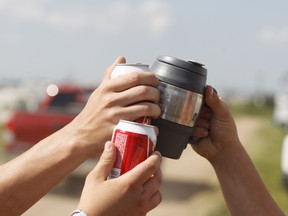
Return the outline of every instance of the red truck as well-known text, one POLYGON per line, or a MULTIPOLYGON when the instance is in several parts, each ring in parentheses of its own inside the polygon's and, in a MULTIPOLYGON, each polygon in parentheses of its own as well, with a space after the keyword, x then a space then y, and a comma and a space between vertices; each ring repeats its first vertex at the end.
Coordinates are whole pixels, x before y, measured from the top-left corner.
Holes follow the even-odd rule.
MULTIPOLYGON (((38 110, 34 112, 20 111, 15 112, 5 125, 4 136, 4 147, 5 155, 10 159, 24 152, 41 140, 63 127, 74 119, 78 113, 82 110, 94 88, 87 88, 74 85, 64 85, 58 86, 54 85, 50 85, 42 101, 40 102, 38 110)), ((90 170, 90 166, 87 166, 88 162, 82 165, 73 173, 76 175, 80 174, 81 175, 86 174, 90 170)))

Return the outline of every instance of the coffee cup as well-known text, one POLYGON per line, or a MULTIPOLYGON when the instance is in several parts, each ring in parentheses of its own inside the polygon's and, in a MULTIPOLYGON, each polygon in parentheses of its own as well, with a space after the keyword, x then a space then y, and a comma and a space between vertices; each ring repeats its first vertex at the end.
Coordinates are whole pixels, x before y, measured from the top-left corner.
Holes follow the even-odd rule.
POLYGON ((153 72, 159 80, 158 88, 160 92, 160 96, 159 105, 161 109, 161 114, 159 118, 152 120, 152 125, 159 127, 159 134, 157 140, 156 149, 165 157, 173 159, 179 159, 188 142, 197 142, 197 139, 191 137, 194 126, 200 112, 203 102, 204 94, 206 86, 207 70, 204 65, 195 61, 186 61, 169 56, 159 56, 150 67, 151 72, 153 72))

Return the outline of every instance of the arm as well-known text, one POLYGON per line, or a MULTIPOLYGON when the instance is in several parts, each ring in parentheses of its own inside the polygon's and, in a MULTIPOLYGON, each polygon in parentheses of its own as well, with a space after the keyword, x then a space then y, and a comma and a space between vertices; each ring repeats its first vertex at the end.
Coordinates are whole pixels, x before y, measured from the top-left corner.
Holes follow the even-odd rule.
POLYGON ((161 201, 161 194, 159 191, 162 179, 160 168, 161 156, 156 152, 151 156, 130 171, 117 178, 109 180, 106 180, 113 166, 116 155, 116 151, 115 147, 111 142, 107 142, 103 153, 98 164, 90 173, 87 177, 81 196, 78 208, 84 211, 87 215, 92 216, 109 215, 114 216, 127 215, 144 216, 149 211, 156 207, 161 201))
POLYGON ((136 73, 130 74, 111 80, 109 78, 115 63, 125 62, 125 58, 121 57, 108 69, 103 80, 99 87, 93 92, 85 107, 77 117, 69 124, 57 132, 46 138, 41 141, 32 148, 17 158, 1 166, 0 167, 0 209, 3 214, 15 215, 19 215, 29 208, 79 165, 88 158, 98 156, 101 152, 105 141, 110 140, 113 128, 118 123, 119 119, 133 120, 143 116, 148 116, 157 117, 160 113, 160 108, 155 103, 159 98, 159 92, 155 87, 158 82, 157 78, 151 73, 136 73))
POLYGON ((208 86, 205 97, 206 107, 204 107, 202 112, 201 117, 197 123, 197 128, 193 135, 200 137, 203 137, 198 144, 193 145, 193 149, 199 154, 204 157, 210 162, 214 169, 218 178, 224 197, 231 215, 236 216, 242 216, 259 215, 263 216, 267 215, 280 216, 284 215, 271 196, 260 177, 253 163, 239 140, 235 123, 227 107, 212 89, 212 88, 208 86))

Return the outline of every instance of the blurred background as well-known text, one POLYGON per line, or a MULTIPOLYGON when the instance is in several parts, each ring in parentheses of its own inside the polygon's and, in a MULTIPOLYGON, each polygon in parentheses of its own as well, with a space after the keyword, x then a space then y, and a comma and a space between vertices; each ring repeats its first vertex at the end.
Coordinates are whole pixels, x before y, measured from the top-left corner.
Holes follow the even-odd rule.
MULTIPOLYGON (((214 86, 229 105, 235 117, 242 141, 273 196, 284 211, 288 214, 287 200, 288 163, 285 159, 288 155, 284 150, 288 121, 288 31, 287 15, 288 2, 284 0, 267 1, 263 0, 231 2, 227 0, 213 1, 193 1, 152 0, 134 1, 130 0, 98 1, 84 0, 80 1, 30 0, 0 0, 0 148, 1 160, 5 162, 29 148, 39 140, 67 124, 82 108, 91 92, 101 81, 106 68, 120 55, 125 56, 129 64, 139 62, 151 65, 158 55, 168 55, 187 60, 194 60, 204 64, 208 71, 208 83, 214 86)), ((164 182, 162 187, 163 203, 148 215, 198 215, 202 216, 219 215, 228 215, 214 172, 206 161, 198 156, 188 146, 180 160, 165 159, 163 165, 164 182)), ((76 207, 83 182, 83 178, 95 161, 84 164, 69 178, 28 211, 26 215, 62 214, 67 214, 76 207)))

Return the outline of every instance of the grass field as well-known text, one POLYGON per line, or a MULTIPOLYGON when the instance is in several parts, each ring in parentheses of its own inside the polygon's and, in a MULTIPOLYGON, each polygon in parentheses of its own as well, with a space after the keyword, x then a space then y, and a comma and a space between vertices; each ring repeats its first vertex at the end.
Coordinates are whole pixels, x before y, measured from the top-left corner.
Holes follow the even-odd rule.
MULTIPOLYGON (((248 144, 249 148, 247 150, 253 161, 259 173, 268 189, 277 203, 284 212, 284 213, 288 215, 288 193, 283 186, 282 181, 282 175, 280 165, 280 157, 283 139, 287 132, 282 128, 275 126, 272 122, 272 110, 270 107, 260 108, 256 108, 250 105, 249 106, 239 107, 232 107, 231 109, 233 114, 236 118, 245 115, 263 118, 265 123, 262 126, 252 139, 249 142, 252 144, 248 144)), ((223 206, 219 207, 219 212, 212 214, 215 216, 228 216, 227 209, 224 203, 223 206)))
POLYGON ((267 120, 267 124, 263 125, 263 127, 258 133, 254 140, 255 144, 254 148, 258 150, 252 152, 252 156, 256 166, 264 182, 268 188, 274 198, 286 214, 288 214, 288 191, 284 190, 282 182, 282 175, 280 165, 280 160, 281 150, 284 134, 285 136, 285 131, 272 125, 267 120))

